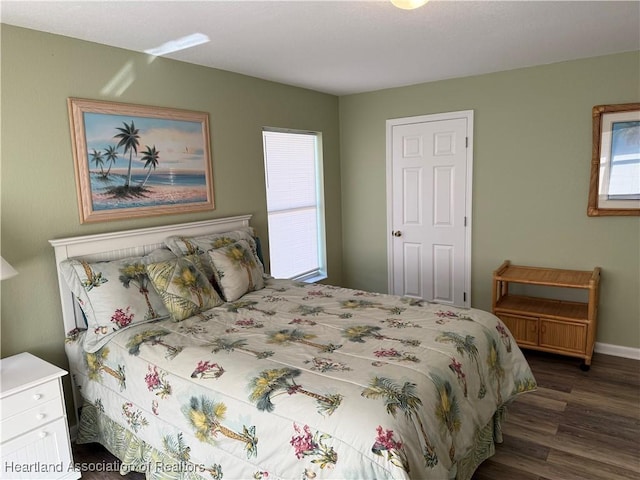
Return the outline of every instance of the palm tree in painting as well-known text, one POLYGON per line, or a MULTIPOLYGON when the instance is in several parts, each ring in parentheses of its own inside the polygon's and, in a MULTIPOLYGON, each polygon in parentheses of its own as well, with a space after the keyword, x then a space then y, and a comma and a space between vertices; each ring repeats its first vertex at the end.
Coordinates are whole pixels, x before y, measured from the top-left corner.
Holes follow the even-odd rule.
POLYGON ((110 171, 113 165, 116 161, 118 157, 117 149, 114 145, 109 145, 105 150, 104 154, 106 162, 109 164, 107 172, 103 176, 108 177, 110 173, 110 171))
POLYGON ((268 343, 271 343, 281 345, 285 345, 291 343, 299 343, 317 348, 322 352, 332 352, 340 348, 343 345, 335 345, 331 343, 327 344, 321 344, 308 341, 317 336, 313 334, 308 334, 301 330, 297 329, 283 329, 278 331, 270 333, 269 336, 268 343))
POLYGON ((95 149, 93 149, 93 150, 90 155, 91 155, 92 159, 91 160, 95 165, 96 167, 100 167, 101 175, 104 176, 104 169, 103 171, 104 161, 102 152, 95 149))
POLYGON ((478 394, 478 398, 484 398, 487 390, 485 380, 480 367, 478 348, 475 343, 475 338, 471 335, 463 336, 454 332, 444 332, 435 339, 438 341, 444 343, 454 343, 457 352, 461 355, 466 355, 475 363, 480 381, 480 388, 478 394))
POLYGON ((212 353, 216 353, 223 351, 230 353, 236 350, 248 353, 255 355, 259 359, 267 358, 275 354, 273 351, 258 351, 246 348, 247 342, 243 339, 232 340, 228 338, 219 337, 214 339, 210 345, 213 346, 212 353))
POLYGON ((449 456, 452 462, 455 456, 454 435, 460 430, 461 426, 459 406, 457 398, 453 392, 453 389, 449 381, 443 379, 436 375, 431 375, 431 379, 436 387, 437 402, 435 411, 436 417, 440 420, 441 424, 450 434, 452 440, 449 452, 449 456))
POLYGON ((151 173, 152 169, 155 170, 159 162, 159 151, 157 151, 155 145, 152 148, 147 145, 145 150, 141 152, 142 154, 142 158, 141 160, 145 162, 145 168, 148 168, 148 172, 144 180, 141 185, 141 187, 144 187, 148 180, 151 173))
POLYGON ((363 390, 361 395, 366 398, 374 399, 383 398, 386 407, 387 413, 395 417, 398 411, 402 412, 408 420, 417 425, 425 443, 423 454, 426 466, 432 468, 438 463, 438 458, 434 448, 429 439, 423 424, 418 413, 422 406, 422 402, 416 391, 416 384, 409 382, 404 382, 401 386, 388 378, 375 376, 371 381, 368 387, 363 390))
POLYGON ((245 443, 245 448, 248 459, 257 455, 257 447, 258 439, 255 435, 255 426, 248 427, 243 425, 243 433, 238 433, 221 424, 224 420, 227 408, 225 404, 221 402, 216 402, 209 398, 204 396, 198 398, 194 396, 190 400, 189 404, 184 406, 182 410, 185 416, 195 431, 195 436, 202 442, 214 443, 215 438, 220 434, 230 439, 245 443))
POLYGON ((107 365, 106 362, 109 352, 109 347, 104 347, 94 353, 86 353, 85 358, 88 369, 88 378, 93 381, 101 382, 102 378, 101 373, 104 372, 113 377, 117 380, 121 391, 126 388, 126 382, 125 369, 124 365, 118 365, 118 369, 115 370, 107 365))
POLYGON ((489 375, 496 383, 497 402, 498 406, 502 404, 501 386, 501 382, 505 375, 505 373, 500 356, 497 342, 493 339, 489 339, 489 353, 487 357, 487 362, 489 375))
POLYGON ((125 122, 123 122, 124 127, 115 127, 121 133, 114 135, 114 138, 120 139, 117 148, 123 146, 124 146, 124 154, 129 153, 129 160, 127 178, 124 187, 126 189, 130 188, 131 179, 132 157, 134 152, 137 154, 139 143, 139 129, 136 128, 132 119, 130 126, 125 122))
POLYGON ((162 345, 168 350, 164 358, 172 359, 182 351, 183 347, 177 347, 169 344, 163 341, 162 338, 170 333, 169 331, 161 328, 151 328, 135 334, 129 340, 126 345, 130 354, 135 356, 139 355, 140 348, 143 344, 148 343, 152 346, 157 345, 162 345))
POLYGON ((120 274, 119 279, 125 288, 128 288, 132 284, 138 287, 139 292, 144 296, 148 310, 145 319, 157 318, 157 315, 151 304, 149 297, 149 278, 146 272, 145 266, 141 263, 131 263, 120 269, 120 274))
POLYGON ((338 407, 341 403, 342 399, 342 395, 329 395, 325 396, 305 389, 300 385, 295 382, 294 378, 301 374, 301 370, 288 367, 276 369, 267 369, 262 371, 255 377, 251 381, 249 386, 252 390, 249 399, 256 404, 257 410, 272 412, 275 407, 271 400, 278 392, 285 393, 291 395, 299 393, 315 399, 318 404, 318 411, 323 414, 331 415, 338 407))

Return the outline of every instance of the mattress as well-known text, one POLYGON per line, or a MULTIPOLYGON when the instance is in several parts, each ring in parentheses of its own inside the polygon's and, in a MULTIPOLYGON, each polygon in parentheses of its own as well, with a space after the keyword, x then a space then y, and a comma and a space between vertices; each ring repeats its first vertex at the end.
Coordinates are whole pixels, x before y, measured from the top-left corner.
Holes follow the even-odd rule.
POLYGON ((477 309, 460 309, 407 298, 324 285, 267 279, 264 288, 179 322, 164 320, 134 325, 119 332, 95 354, 82 351, 82 332, 75 331, 67 337, 66 348, 74 381, 84 402, 79 430, 79 442, 100 441, 123 460, 123 473, 129 469, 146 472, 147 478, 404 479, 470 479, 478 464, 493 453, 494 442, 500 439, 500 423, 506 407, 517 395, 537 388, 531 370, 508 330, 495 315, 477 309))

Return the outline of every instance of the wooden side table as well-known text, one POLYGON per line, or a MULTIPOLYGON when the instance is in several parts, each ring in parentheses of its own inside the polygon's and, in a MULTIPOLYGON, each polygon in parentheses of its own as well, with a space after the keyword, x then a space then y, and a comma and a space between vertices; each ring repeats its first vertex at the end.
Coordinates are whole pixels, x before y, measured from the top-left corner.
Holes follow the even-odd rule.
POLYGON ((582 358, 584 362, 580 367, 586 371, 590 368, 595 341, 599 295, 600 267, 590 270, 567 270, 528 266, 512 265, 507 259, 493 274, 492 312, 503 321, 521 347, 582 358), (588 294, 588 302, 577 302, 512 294, 509 290, 509 283, 515 283, 587 290, 588 294))

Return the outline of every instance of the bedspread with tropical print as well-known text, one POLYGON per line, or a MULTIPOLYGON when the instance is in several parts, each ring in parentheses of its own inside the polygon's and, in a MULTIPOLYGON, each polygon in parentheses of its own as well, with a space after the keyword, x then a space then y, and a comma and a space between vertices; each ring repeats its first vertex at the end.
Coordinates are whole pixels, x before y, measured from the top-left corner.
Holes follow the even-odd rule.
POLYGON ((443 479, 456 478, 458 462, 477 446, 479 435, 504 405, 521 393, 535 389, 536 383, 527 363, 506 327, 493 314, 473 309, 459 309, 406 298, 323 285, 268 279, 265 288, 180 322, 164 321, 136 325, 121 332, 95 354, 82 352, 78 335, 67 338, 74 378, 85 401, 190 472, 189 477, 240 479, 443 479))

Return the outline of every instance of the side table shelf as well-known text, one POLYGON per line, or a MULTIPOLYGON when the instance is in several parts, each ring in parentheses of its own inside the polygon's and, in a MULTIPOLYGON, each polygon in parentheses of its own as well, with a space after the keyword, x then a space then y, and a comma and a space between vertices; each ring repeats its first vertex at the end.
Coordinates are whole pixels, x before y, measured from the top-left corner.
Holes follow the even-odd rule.
POLYGON ((584 362, 580 367, 584 370, 588 370, 591 364, 596 335, 600 273, 600 268, 596 267, 592 271, 570 270, 513 265, 507 259, 493 274, 492 312, 503 321, 521 347, 582 358, 584 362), (509 283, 525 284, 588 290, 588 302, 579 302, 511 294, 509 290, 509 283))

